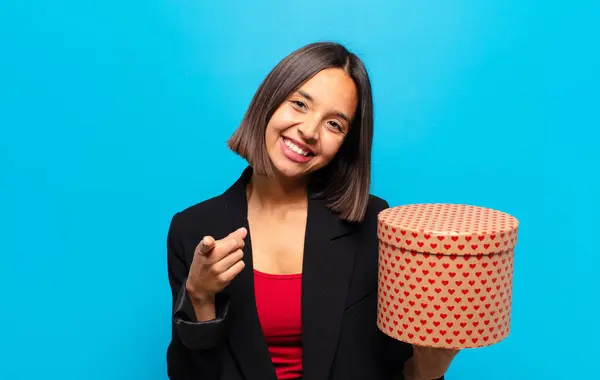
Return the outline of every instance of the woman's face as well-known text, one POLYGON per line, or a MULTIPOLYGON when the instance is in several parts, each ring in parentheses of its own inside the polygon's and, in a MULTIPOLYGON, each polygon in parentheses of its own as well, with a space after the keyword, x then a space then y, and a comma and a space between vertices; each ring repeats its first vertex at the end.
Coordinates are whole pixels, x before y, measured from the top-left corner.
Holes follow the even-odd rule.
POLYGON ((297 91, 293 93, 280 105, 271 118, 266 128, 266 133, 265 137, 267 152, 277 171, 289 178, 296 178, 303 177, 327 165, 334 157, 340 148, 348 132, 357 107, 357 91, 354 81, 340 68, 329 68, 321 71, 301 86, 297 91))

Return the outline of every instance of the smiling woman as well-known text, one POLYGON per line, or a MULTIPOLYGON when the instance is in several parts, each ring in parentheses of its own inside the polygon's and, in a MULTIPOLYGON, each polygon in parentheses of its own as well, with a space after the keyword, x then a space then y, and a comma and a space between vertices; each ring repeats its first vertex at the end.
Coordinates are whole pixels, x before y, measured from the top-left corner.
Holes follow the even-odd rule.
POLYGON ((443 356, 415 355, 411 361, 412 346, 392 339, 377 329, 377 305, 378 259, 377 214, 389 206, 387 202, 369 193, 373 128, 371 88, 367 72, 360 59, 336 43, 315 43, 295 51, 278 64, 259 87, 241 124, 228 142, 229 147, 248 161, 249 165, 236 182, 222 194, 181 211, 173 217, 168 236, 169 276, 173 300, 173 333, 167 356, 169 378, 173 380, 194 379, 225 380, 260 379, 273 380, 315 378, 334 380, 369 379, 430 379, 442 376, 450 361, 443 356))
POLYGON ((275 111, 267 125, 265 139, 268 154, 276 170, 291 178, 304 176, 322 168, 332 160, 344 141, 345 133, 350 127, 349 122, 354 114, 357 102, 356 87, 352 79, 342 69, 325 69, 317 74, 306 83, 275 111), (350 117, 339 117, 346 114, 350 117))
POLYGON ((373 125, 371 85, 367 70, 359 58, 339 44, 315 43, 301 48, 283 59, 269 74, 258 89, 241 124, 228 143, 229 147, 248 161, 257 174, 307 181, 314 191, 325 198, 333 211, 339 212, 342 218, 349 221, 359 221, 364 217, 369 195, 373 125), (290 160, 295 160, 285 154, 286 139, 288 144, 292 143, 314 155, 310 160, 291 155, 305 165, 291 165, 290 160), (281 161, 282 155, 289 159, 281 161))

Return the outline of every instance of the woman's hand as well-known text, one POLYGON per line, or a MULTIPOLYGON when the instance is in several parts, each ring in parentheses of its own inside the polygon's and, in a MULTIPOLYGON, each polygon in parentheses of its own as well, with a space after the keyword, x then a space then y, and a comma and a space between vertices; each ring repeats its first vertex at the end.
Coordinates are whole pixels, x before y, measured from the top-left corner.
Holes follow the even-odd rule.
POLYGON ((186 290, 195 309, 197 320, 204 321, 215 318, 215 295, 226 287, 234 277, 242 271, 245 265, 242 260, 243 256, 244 239, 247 233, 246 229, 242 227, 220 240, 216 240, 210 236, 205 236, 195 249, 186 284, 186 290))
POLYGON ((404 375, 406 380, 431 380, 440 378, 446 373, 452 361, 459 351, 455 349, 435 348, 413 345, 413 355, 406 363, 404 369, 404 375))

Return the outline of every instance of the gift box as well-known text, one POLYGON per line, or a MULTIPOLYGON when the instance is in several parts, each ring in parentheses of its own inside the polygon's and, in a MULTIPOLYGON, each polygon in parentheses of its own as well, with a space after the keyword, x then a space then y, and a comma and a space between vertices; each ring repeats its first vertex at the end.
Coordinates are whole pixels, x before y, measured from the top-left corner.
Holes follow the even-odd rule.
POLYGON ((482 207, 456 204, 415 204, 388 208, 378 214, 379 269, 377 326, 384 333, 397 340, 422 346, 459 349, 489 346, 506 338, 510 332, 514 248, 517 242, 518 220, 507 213, 482 207))

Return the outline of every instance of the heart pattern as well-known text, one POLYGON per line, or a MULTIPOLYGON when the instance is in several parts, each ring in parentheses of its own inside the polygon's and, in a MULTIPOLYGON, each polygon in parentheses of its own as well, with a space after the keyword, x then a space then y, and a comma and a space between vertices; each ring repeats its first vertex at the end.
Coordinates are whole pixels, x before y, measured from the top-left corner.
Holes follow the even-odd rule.
MULTIPOLYGON (((413 209, 409 212, 400 210, 386 210, 380 214, 379 239, 378 328, 392 338, 409 343, 432 347, 455 348, 470 348, 488 346, 507 338, 510 330, 514 255, 517 222, 514 218, 503 225, 482 222, 473 217, 459 228, 451 229, 447 220, 451 215, 464 221, 469 213, 473 211, 472 206, 450 205, 443 207, 435 205, 412 205, 403 207, 413 209), (488 253, 485 248, 467 248, 467 243, 478 244, 487 239, 478 237, 483 236, 492 241, 496 239, 507 248, 488 253), (399 241, 387 239, 387 231, 400 235, 399 241), (409 221, 397 215, 422 215, 409 221), (407 249, 405 245, 412 245, 414 249, 407 249), (454 212, 444 213, 450 207, 454 212), (443 244, 448 244, 450 248, 443 248, 443 244)), ((484 209, 488 217, 497 211, 484 209)))
POLYGON ((388 208, 379 214, 378 236, 381 241, 387 242, 399 248, 439 254, 470 255, 481 255, 504 251, 514 248, 517 242, 518 228, 518 220, 508 214, 494 210, 475 206, 448 204, 417 204, 388 208))

